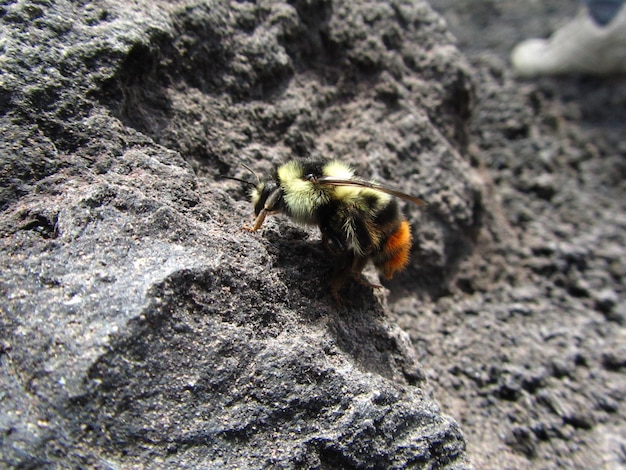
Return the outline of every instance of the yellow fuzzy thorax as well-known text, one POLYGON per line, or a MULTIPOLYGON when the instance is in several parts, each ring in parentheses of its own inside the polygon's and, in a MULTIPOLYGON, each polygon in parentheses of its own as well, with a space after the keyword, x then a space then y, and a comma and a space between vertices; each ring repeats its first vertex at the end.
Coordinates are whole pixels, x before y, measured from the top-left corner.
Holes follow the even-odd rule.
POLYGON ((279 167, 277 172, 279 181, 284 193, 284 200, 293 218, 300 223, 313 224, 316 222, 313 218, 316 210, 321 206, 329 202, 330 196, 327 191, 311 182, 304 179, 303 168, 299 162, 295 161, 291 161, 279 167))
MULTIPOLYGON (((345 204, 353 206, 370 213, 375 213, 389 202, 390 196, 374 189, 351 186, 334 186, 319 184, 306 180, 302 164, 297 161, 291 161, 277 168, 278 178, 284 193, 284 199, 291 215, 296 221, 306 224, 317 224, 315 217, 319 208, 333 200, 340 201, 345 204), (367 196, 371 196, 370 201, 366 201, 367 196), (376 202, 372 207, 371 199, 376 202)), ((322 175, 349 180, 354 177, 354 172, 348 165, 334 159, 323 166, 322 175)))
POLYGON ((324 165, 323 172, 324 176, 333 176, 333 177, 349 179, 354 177, 354 172, 349 166, 344 163, 337 160, 333 160, 324 165))

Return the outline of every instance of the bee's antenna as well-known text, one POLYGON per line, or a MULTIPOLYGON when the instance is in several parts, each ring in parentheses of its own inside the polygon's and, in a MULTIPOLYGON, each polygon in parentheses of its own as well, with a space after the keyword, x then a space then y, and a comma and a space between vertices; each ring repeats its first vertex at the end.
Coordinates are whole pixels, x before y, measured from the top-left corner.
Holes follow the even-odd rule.
POLYGON ((252 182, 238 178, 224 175, 220 175, 220 177, 224 179, 228 179, 244 183, 249 185, 253 187, 254 187, 258 186, 252 182))
POLYGON ((261 184, 261 181, 258 175, 254 170, 244 163, 240 162, 238 163, 252 173, 255 177, 257 181, 257 184, 254 183, 246 180, 235 177, 220 175, 220 177, 224 179, 228 179, 241 182, 249 185, 255 188, 260 184, 261 184))
POLYGON ((254 170, 244 163, 242 162, 240 162, 240 166, 241 165, 253 174, 257 180, 257 183, 260 184, 261 182, 261 181, 258 175, 254 170))

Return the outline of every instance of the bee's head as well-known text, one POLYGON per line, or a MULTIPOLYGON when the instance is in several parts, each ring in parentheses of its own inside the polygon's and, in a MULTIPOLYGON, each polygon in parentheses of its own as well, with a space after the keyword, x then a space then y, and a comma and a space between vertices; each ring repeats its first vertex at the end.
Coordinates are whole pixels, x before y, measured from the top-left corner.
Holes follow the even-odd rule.
POLYGON ((270 213, 279 211, 282 203, 282 197, 278 196, 281 190, 274 180, 261 183, 252 190, 251 194, 255 215, 258 215, 265 207, 268 213, 270 213), (268 201, 269 199, 269 205, 267 208, 268 201))

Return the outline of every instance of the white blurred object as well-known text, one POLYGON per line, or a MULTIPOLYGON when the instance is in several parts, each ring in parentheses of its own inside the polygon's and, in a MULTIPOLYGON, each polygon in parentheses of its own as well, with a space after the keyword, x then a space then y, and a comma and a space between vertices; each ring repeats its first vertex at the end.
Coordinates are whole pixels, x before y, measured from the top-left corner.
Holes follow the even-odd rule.
POLYGON ((531 39, 524 41, 516 46, 511 53, 512 64, 519 74, 525 76, 548 75, 575 74, 609 75, 626 73, 626 6, 622 6, 620 10, 608 24, 601 26, 592 19, 587 8, 583 8, 574 19, 559 29, 548 40, 536 39, 531 39))

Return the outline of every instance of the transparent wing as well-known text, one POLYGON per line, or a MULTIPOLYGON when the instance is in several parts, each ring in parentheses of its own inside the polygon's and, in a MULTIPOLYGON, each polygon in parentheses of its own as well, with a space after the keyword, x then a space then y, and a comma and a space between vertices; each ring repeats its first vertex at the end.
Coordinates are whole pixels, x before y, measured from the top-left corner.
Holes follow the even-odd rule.
POLYGON ((308 175, 306 178, 313 183, 340 186, 356 186, 374 189, 409 201, 421 206, 427 205, 427 203, 421 199, 392 188, 374 182, 353 178, 348 179, 346 178, 340 178, 328 176, 317 177, 313 175, 308 175))

